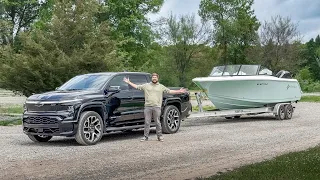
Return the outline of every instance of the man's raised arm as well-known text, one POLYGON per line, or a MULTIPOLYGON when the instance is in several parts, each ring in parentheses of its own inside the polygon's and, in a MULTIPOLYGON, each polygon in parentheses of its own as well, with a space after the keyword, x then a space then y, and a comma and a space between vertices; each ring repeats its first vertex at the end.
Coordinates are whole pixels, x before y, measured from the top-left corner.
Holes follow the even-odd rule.
POLYGON ((172 94, 182 94, 186 92, 187 90, 183 88, 179 89, 181 90, 169 90, 169 93, 172 94))
POLYGON ((187 92, 187 90, 183 88, 182 88, 179 90, 171 90, 163 85, 161 85, 164 92, 170 94, 182 94, 186 92, 187 92))

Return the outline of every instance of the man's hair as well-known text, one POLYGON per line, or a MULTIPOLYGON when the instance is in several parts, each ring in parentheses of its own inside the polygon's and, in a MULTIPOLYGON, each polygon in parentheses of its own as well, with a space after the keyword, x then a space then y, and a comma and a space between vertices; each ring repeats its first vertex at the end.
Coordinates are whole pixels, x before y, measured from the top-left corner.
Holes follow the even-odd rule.
POLYGON ((157 76, 159 79, 159 75, 156 73, 152 73, 152 74, 151 78, 153 76, 157 76))

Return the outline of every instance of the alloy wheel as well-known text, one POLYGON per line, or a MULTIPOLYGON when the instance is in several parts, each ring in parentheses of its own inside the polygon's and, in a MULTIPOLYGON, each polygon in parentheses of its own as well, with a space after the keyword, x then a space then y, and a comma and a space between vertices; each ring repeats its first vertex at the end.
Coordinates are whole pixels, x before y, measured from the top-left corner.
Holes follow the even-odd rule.
POLYGON ((88 141, 93 142, 100 137, 100 135, 102 132, 102 127, 99 118, 95 116, 90 116, 88 117, 87 117, 84 123, 83 130, 84 136, 88 141))
POLYGON ((167 121, 168 127, 172 130, 174 130, 178 128, 179 126, 179 113, 176 109, 172 109, 168 112, 167 117, 167 121))

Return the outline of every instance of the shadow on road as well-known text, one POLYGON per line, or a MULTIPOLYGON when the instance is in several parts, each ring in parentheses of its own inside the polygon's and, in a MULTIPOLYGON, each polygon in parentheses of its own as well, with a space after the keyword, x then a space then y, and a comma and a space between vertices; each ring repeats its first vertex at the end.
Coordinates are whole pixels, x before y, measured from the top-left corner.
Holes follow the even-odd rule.
MULTIPOLYGON (((114 132, 105 134, 98 143, 106 143, 116 141, 128 140, 133 139, 138 141, 143 135, 143 129, 139 129, 139 130, 128 131, 124 132, 118 131, 120 132, 114 132)), ((40 142, 42 143, 32 142, 31 140, 27 143, 23 143, 20 145, 35 146, 51 146, 58 147, 77 146, 83 146, 79 144, 78 144, 75 139, 74 137, 54 137, 54 138, 47 142, 40 142)), ((151 136, 155 135, 156 132, 154 127, 150 129, 150 136, 151 136)))
POLYGON ((269 116, 263 115, 259 115, 255 116, 244 116, 240 118, 235 118, 227 119, 223 117, 214 117, 198 118, 188 119, 182 122, 182 128, 184 127, 199 126, 203 126, 219 124, 231 124, 235 123, 254 122, 275 121, 279 121, 281 120, 277 120, 274 116, 270 115, 269 116))
MULTIPOLYGON (((268 121, 279 121, 274 116, 270 115, 269 116, 265 115, 258 115, 254 116, 244 116, 240 118, 225 119, 224 117, 215 117, 197 118, 187 119, 181 122, 181 126, 179 131, 185 131, 187 127, 204 126, 213 126, 219 124, 232 124, 237 123, 252 122, 256 123, 268 121)), ((143 135, 143 127, 142 129, 130 131, 120 132, 122 131, 108 133, 104 135, 98 143, 105 143, 117 141, 129 140, 133 139, 138 141, 143 135)), ((31 141, 21 145, 36 146, 53 146, 58 147, 79 146, 83 146, 76 142, 75 137, 55 137, 48 142, 42 143, 36 143, 31 141)), ((155 126, 150 131, 150 136, 154 136, 156 132, 155 131, 155 126)), ((291 121, 289 120, 283 120, 286 121, 291 121)))

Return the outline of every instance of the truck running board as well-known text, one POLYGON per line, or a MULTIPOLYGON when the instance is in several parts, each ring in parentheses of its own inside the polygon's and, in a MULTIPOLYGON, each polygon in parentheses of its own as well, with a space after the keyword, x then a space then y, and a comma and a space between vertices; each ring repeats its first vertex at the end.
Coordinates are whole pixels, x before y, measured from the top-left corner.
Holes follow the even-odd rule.
MULTIPOLYGON (((144 128, 144 125, 135 125, 131 126, 117 127, 108 127, 106 128, 106 132, 117 131, 129 130, 134 129, 144 128)), ((155 123, 151 123, 150 127, 154 127, 155 125, 155 123)))

